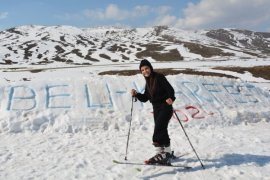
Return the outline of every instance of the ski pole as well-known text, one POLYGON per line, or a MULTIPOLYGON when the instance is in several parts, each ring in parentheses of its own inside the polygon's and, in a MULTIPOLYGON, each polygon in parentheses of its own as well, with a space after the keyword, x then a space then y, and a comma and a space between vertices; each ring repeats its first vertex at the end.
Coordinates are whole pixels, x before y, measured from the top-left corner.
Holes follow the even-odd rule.
POLYGON ((202 168, 205 169, 205 168, 202 162, 197 153, 190 140, 184 128, 184 127, 181 122, 176 112, 177 111, 174 111, 175 115, 176 115, 177 119, 181 126, 185 135, 187 138, 189 143, 197 157, 197 159, 198 159, 200 163, 202 168))
MULTIPOLYGON (((132 95, 132 99, 131 112, 131 116, 129 126, 128 134, 126 146, 126 151, 125 160, 127 160, 128 147, 129 143, 129 139, 131 126, 132 117, 133 107, 134 98, 132 95)), ((136 97, 135 100, 136 102, 136 97)))

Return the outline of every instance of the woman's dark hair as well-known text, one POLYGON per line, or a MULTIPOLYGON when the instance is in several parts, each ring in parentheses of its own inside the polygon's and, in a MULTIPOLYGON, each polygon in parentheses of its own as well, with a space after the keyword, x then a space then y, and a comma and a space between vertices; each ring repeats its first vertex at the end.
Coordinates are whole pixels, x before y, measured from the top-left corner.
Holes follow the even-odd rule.
POLYGON ((151 72, 150 76, 149 77, 145 77, 146 81, 146 85, 148 89, 150 95, 152 98, 155 92, 156 86, 156 80, 155 76, 156 78, 156 74, 155 72, 151 72))
POLYGON ((149 77, 145 77, 146 83, 147 88, 151 97, 153 97, 154 91, 155 93, 156 83, 156 79, 155 77, 156 73, 155 73, 153 68, 151 64, 147 59, 142 59, 144 60, 141 60, 139 67, 140 71, 141 69, 141 67, 146 66, 148 66, 150 68, 151 72, 151 73, 149 77))

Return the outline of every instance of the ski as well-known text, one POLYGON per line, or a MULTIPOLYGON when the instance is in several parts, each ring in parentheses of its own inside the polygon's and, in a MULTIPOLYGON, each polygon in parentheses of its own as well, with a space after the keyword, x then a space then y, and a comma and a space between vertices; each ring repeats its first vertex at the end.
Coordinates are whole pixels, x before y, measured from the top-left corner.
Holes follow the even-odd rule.
POLYGON ((174 160, 180 158, 189 154, 190 153, 187 153, 177 156, 174 155, 174 151, 172 151, 171 156, 172 160, 174 160))
POLYGON ((133 162, 125 162, 121 161, 113 160, 113 163, 120 164, 132 165, 147 166, 153 166, 168 167, 173 167, 187 169, 191 169, 192 167, 184 165, 176 165, 170 164, 172 165, 167 165, 163 164, 165 165, 159 164, 148 164, 133 162))

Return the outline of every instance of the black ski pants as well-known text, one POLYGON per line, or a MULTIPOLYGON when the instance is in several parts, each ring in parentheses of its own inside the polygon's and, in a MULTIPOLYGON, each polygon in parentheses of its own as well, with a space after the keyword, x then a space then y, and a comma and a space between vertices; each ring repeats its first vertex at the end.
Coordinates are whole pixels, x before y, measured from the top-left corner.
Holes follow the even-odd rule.
POLYGON ((168 133, 168 125, 171 118, 173 114, 173 110, 172 106, 165 103, 161 103, 163 104, 153 104, 154 115, 154 119, 155 123, 153 136, 152 141, 153 139, 153 144, 157 144, 162 147, 162 146, 166 147, 170 145, 170 139, 168 133))

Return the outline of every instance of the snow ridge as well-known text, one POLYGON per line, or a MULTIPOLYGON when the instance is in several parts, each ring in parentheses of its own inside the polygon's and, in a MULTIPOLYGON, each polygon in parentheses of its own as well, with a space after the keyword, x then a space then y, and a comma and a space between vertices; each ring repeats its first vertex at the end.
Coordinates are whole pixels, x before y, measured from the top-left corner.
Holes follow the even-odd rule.
POLYGON ((94 64, 135 62, 142 58, 148 58, 154 61, 204 60, 207 59, 218 60, 222 60, 230 58, 265 58, 270 56, 269 48, 270 44, 269 37, 269 33, 263 33, 244 30, 228 29, 190 31, 160 26, 149 28, 116 28, 112 27, 94 28, 79 28, 68 26, 33 26, 22 26, 5 30, 0 32, 0 64, 9 65, 21 65, 58 64, 74 64, 89 65, 94 64))

